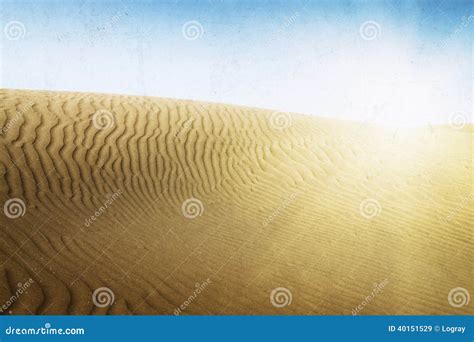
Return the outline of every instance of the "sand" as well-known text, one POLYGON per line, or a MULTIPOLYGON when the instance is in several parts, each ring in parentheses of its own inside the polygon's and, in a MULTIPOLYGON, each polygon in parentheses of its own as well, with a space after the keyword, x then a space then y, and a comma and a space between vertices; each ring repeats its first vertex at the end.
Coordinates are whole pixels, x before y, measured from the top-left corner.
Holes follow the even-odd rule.
POLYGON ((0 137, 1 203, 5 212, 0 216, 1 310, 3 314, 323 314, 474 314, 473 303, 466 303, 467 296, 474 293, 472 240, 474 195, 473 182, 473 127, 434 126, 397 129, 244 107, 159 98, 79 93, 0 90, 0 137))

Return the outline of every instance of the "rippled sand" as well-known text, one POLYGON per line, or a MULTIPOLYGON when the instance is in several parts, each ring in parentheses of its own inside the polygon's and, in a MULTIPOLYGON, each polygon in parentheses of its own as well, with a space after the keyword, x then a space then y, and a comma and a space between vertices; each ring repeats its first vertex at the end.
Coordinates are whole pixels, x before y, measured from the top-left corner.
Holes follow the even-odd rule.
POLYGON ((2 312, 17 314, 342 314, 474 314, 473 303, 460 306, 468 294, 473 294, 473 127, 436 126, 413 129, 395 129, 242 107, 157 98, 76 93, 0 90, 1 202, 0 276, 2 312), (459 287, 465 290, 455 296, 449 292, 459 287))

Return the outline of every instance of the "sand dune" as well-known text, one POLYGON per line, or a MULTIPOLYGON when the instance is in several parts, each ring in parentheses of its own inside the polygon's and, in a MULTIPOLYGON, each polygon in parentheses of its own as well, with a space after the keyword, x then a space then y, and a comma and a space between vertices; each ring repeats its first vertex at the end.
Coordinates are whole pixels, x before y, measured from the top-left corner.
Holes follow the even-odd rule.
POLYGON ((402 314, 474 314, 473 303, 466 304, 467 295, 474 293, 472 242, 474 193, 473 184, 473 126, 456 128, 443 126, 399 130, 243 107, 156 98, 96 94, 0 90, 1 200, 5 215, 0 215, 1 230, 0 251, 1 270, 0 277, 2 312, 16 314, 402 314))

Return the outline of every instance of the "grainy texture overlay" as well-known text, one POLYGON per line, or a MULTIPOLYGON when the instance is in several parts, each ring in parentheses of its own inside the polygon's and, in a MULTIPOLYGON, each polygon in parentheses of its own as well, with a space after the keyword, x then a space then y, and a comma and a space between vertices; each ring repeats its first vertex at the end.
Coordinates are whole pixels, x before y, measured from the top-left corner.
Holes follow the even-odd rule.
POLYGON ((242 107, 158 98, 75 93, 0 90, 0 165, 1 179, 0 300, 3 314, 414 314, 474 314, 469 295, 473 293, 473 127, 434 126, 409 129, 390 128, 242 107))

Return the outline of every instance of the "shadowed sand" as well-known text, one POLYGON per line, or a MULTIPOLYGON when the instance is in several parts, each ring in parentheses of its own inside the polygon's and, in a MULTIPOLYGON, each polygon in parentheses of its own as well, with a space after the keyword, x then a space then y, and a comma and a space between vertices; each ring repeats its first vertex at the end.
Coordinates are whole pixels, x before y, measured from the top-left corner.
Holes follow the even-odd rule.
POLYGON ((179 307, 182 314, 473 314, 473 303, 458 307, 449 304, 448 293, 459 286, 473 294, 472 242, 474 193, 473 184, 473 126, 456 129, 449 126, 395 129, 243 107, 156 98, 75 93, 0 90, 0 137, 1 203, 6 213, 0 216, 1 229, 0 252, 0 304, 9 302, 2 313, 25 314, 174 314, 179 307), (114 296, 112 305, 93 305, 94 290, 106 286, 114 296), (31 281, 27 289, 18 295, 18 285, 31 281), (14 198, 18 205, 8 209, 7 202, 14 198), (286 288, 275 297, 274 288, 286 288))

